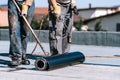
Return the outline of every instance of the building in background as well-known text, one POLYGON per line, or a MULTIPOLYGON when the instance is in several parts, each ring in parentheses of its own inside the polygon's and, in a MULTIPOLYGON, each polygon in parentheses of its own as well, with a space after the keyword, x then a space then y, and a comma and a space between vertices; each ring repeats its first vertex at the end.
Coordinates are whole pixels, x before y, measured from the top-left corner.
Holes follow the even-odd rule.
MULTIPOLYGON (((105 31, 120 31, 120 8, 119 6, 111 7, 97 7, 93 8, 90 6, 89 8, 79 9, 78 8, 79 13, 79 17, 76 15, 74 15, 74 22, 76 22, 80 20, 81 18, 82 23, 83 21, 81 28, 81 30, 86 31, 91 30, 95 30, 95 27, 96 29, 97 30, 96 26, 97 27, 99 28, 97 29, 101 29, 105 31)), ((0 6, 0 27, 8 28, 9 24, 8 26, 8 17, 7 13, 8 15, 7 10, 8 10, 7 6, 0 6)), ((36 20, 39 21, 43 18, 43 16, 47 15, 48 13, 48 8, 46 7, 36 7, 35 10, 34 15, 36 20)))
POLYGON ((118 31, 116 32, 120 31, 120 11, 117 12, 105 15, 98 17, 88 19, 83 22, 84 23, 83 27, 86 26, 88 27, 88 30, 102 31, 118 31))
POLYGON ((101 31, 99 30, 104 31, 120 31, 120 26, 119 28, 120 24, 120 14, 119 16, 120 12, 120 7, 118 6, 114 6, 116 7, 99 7, 93 8, 91 7, 83 9, 79 9, 79 16, 81 16, 83 23, 82 27, 81 25, 81 30, 84 31, 89 31, 87 30, 94 31, 101 31))
MULTIPOLYGON (((7 27, 9 26, 8 21, 8 10, 7 6, 0 6, 0 27, 8 28, 7 27)), ((37 20, 39 20, 45 15, 48 13, 48 8, 44 7, 39 7, 41 8, 36 7, 35 10, 34 15, 36 15, 37 20)))
MULTIPOLYGON (((8 28, 9 24, 8 26, 8 12, 7 14, 8 9, 7 6, 0 6, 0 27, 8 28)), ((39 22, 42 18, 48 14, 48 8, 46 7, 36 7, 35 10, 34 14, 34 18, 39 22)), ((79 20, 79 17, 76 15, 74 15, 74 20, 75 22, 79 20)))
POLYGON ((93 7, 86 8, 78 9, 79 13, 79 17, 80 16, 84 19, 86 20, 87 19, 98 17, 105 15, 106 15, 120 11, 120 7, 118 6, 114 6, 116 7, 97 7, 91 8, 93 7))
POLYGON ((0 25, 1 27, 5 27, 8 26, 8 14, 7 9, 8 11, 7 7, 0 7, 0 25))

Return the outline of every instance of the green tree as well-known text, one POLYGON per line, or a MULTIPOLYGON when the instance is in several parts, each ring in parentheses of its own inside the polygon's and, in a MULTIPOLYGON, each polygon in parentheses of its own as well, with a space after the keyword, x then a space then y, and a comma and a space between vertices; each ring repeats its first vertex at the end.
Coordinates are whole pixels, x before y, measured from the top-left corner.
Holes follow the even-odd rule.
POLYGON ((48 30, 49 28, 49 20, 48 15, 47 15, 43 17, 43 21, 42 30, 48 30))
POLYGON ((98 21, 95 25, 95 26, 94 30, 97 31, 101 31, 102 30, 101 21, 98 21))
POLYGON ((34 15, 31 23, 32 28, 36 30, 39 29, 40 25, 40 20, 38 19, 38 15, 34 15))
POLYGON ((42 30, 48 30, 49 28, 49 24, 48 15, 44 16, 43 16, 41 19, 39 15, 34 15, 34 17, 33 17, 31 25, 33 29, 37 30, 41 29, 42 30))
POLYGON ((108 31, 104 29, 103 29, 101 25, 101 20, 99 21, 95 24, 94 30, 97 31, 108 31))
POLYGON ((83 24, 83 22, 80 18, 80 20, 76 22, 74 22, 74 27, 79 31, 81 31, 81 27, 83 24))

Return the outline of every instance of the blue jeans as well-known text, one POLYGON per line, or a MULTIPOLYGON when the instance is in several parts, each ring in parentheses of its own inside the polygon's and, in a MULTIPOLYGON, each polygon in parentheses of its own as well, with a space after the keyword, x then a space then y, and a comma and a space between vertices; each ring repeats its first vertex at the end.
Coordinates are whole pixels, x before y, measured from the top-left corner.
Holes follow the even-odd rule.
MULTIPOLYGON (((21 16, 20 16, 18 11, 12 0, 8 0, 8 14, 9 28, 10 45, 10 47, 9 52, 10 56, 15 57, 20 57, 24 54, 26 53, 27 46, 27 42, 28 30, 27 26, 25 22, 21 16)), ((28 13, 27 17, 26 17, 29 23, 31 23, 32 18, 34 13, 34 7, 35 9, 34 3, 33 1, 32 7, 31 5, 29 8, 28 13)), ((23 1, 16 1, 18 5, 20 8, 21 10, 21 6, 23 3, 23 1)))

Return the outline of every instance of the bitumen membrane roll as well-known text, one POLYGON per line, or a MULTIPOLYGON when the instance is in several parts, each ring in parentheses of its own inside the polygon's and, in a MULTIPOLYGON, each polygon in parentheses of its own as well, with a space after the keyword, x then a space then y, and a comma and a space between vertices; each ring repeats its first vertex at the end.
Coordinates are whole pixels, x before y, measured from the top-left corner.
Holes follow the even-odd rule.
POLYGON ((41 56, 43 57, 38 57, 35 61, 35 65, 36 69, 41 71, 46 70, 48 70, 61 67, 64 66, 66 66, 72 64, 79 63, 83 63, 85 61, 85 57, 83 53, 79 52, 71 52, 69 53, 63 54, 52 56, 45 57, 41 56))

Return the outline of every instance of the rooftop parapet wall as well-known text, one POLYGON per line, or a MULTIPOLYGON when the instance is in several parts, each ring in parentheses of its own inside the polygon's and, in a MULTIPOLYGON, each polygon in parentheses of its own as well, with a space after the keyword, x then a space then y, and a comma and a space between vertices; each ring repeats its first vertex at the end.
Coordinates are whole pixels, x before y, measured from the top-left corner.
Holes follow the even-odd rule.
MULTIPOLYGON (((120 33, 118 32, 92 32, 90 31, 88 32, 74 31, 72 35, 73 35, 72 40, 72 44, 85 45, 89 45, 104 46, 114 46, 119 47, 120 45, 120 33)), ((49 42, 48 35, 49 37, 49 31, 45 30, 41 30, 40 33, 40 37, 39 37, 41 42, 46 42, 44 43, 48 42, 47 43, 49 42)), ((0 29, 0 40, 4 40, 5 42, 5 40, 8 41, 9 39, 9 30, 7 29, 0 29)), ((29 42, 35 42, 35 40, 31 33, 30 32, 28 39, 29 42)), ((37 30, 35 30, 36 35, 39 35, 39 31, 37 30)))

